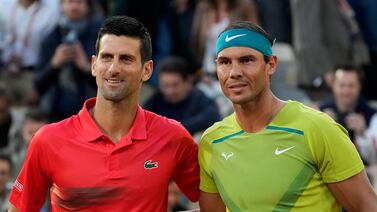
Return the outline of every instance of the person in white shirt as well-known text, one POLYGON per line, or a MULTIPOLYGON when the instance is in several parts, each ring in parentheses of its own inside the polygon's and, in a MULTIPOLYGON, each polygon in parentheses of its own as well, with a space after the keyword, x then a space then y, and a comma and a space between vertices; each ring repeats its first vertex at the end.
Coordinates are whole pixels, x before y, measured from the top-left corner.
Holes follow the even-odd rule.
POLYGON ((5 85, 9 91, 15 102, 23 102, 22 98, 26 95, 23 95, 32 88, 32 73, 38 62, 38 57, 40 50, 40 46, 42 41, 49 33, 57 23, 59 14, 53 12, 51 8, 45 5, 39 0, 0 0, 0 21, 1 25, 0 34, 1 62, 1 83, 5 85))

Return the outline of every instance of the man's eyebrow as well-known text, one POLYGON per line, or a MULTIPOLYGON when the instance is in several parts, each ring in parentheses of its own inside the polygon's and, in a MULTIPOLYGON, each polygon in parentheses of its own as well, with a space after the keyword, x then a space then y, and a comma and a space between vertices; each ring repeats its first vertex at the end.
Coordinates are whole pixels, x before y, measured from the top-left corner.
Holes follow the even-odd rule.
POLYGON ((137 58, 133 55, 127 54, 122 54, 118 57, 121 59, 126 59, 131 61, 135 61, 136 59, 137 58))
POLYGON ((229 57, 221 56, 219 57, 217 57, 216 60, 229 60, 230 58, 229 57))
POLYGON ((241 60, 246 59, 256 59, 256 56, 254 55, 245 55, 238 58, 241 60))

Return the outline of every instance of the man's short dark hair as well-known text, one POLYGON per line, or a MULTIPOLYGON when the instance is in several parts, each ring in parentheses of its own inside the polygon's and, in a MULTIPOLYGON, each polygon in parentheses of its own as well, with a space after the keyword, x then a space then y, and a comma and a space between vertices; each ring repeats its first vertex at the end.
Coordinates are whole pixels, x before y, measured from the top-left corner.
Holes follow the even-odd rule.
POLYGON ((186 60, 181 57, 174 56, 170 56, 165 58, 159 63, 158 73, 159 75, 165 73, 177 73, 185 80, 189 79, 190 73, 189 67, 186 60))
MULTIPOLYGON (((236 21, 231 23, 221 32, 229 31, 227 30, 234 29, 247 29, 258 33, 265 37, 270 43, 272 47, 273 43, 274 45, 274 39, 268 32, 258 25, 252 22, 246 21, 236 21)), ((264 59, 266 63, 270 60, 270 57, 266 56, 264 56, 264 59)))
POLYGON ((114 16, 106 19, 103 23, 98 33, 96 44, 96 55, 98 55, 100 47, 100 40, 105 34, 109 34, 119 36, 128 36, 134 38, 140 39, 141 46, 140 49, 141 59, 143 63, 151 59, 152 55, 152 48, 151 39, 150 35, 148 31, 142 23, 135 19, 127 16, 114 16))
POLYGON ((358 67, 354 65, 350 64, 340 64, 342 65, 337 65, 334 70, 334 74, 338 71, 342 70, 343 71, 348 73, 352 73, 352 72, 356 74, 358 78, 360 85, 363 85, 364 79, 364 72, 358 67))

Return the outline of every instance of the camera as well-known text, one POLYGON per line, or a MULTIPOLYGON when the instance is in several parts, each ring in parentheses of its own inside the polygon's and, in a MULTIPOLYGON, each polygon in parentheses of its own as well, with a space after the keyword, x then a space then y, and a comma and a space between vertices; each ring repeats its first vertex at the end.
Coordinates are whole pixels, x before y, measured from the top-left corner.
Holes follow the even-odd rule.
POLYGON ((70 30, 65 36, 64 38, 63 36, 63 43, 71 45, 75 43, 78 39, 78 35, 76 31, 77 30, 70 30))

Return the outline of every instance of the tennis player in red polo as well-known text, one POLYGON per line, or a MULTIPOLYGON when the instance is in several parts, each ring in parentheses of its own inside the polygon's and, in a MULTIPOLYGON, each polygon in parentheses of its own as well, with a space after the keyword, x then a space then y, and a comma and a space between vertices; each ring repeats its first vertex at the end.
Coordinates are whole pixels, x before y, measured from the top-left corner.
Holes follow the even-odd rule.
POLYGON ((15 183, 10 197, 11 207, 10 211, 39 211, 45 200, 47 194, 50 189, 52 211, 162 211, 167 212, 167 196, 169 180, 174 180, 191 201, 197 201, 199 192, 199 169, 197 159, 197 146, 187 131, 177 122, 144 110, 138 104, 138 98, 142 83, 151 77, 153 63, 151 59, 151 43, 149 33, 141 23, 129 17, 119 16, 107 19, 99 32, 96 47, 96 56, 92 56, 92 73, 95 77, 98 88, 97 97, 86 101, 81 111, 76 115, 57 123, 47 125, 35 134, 22 169, 15 183))

